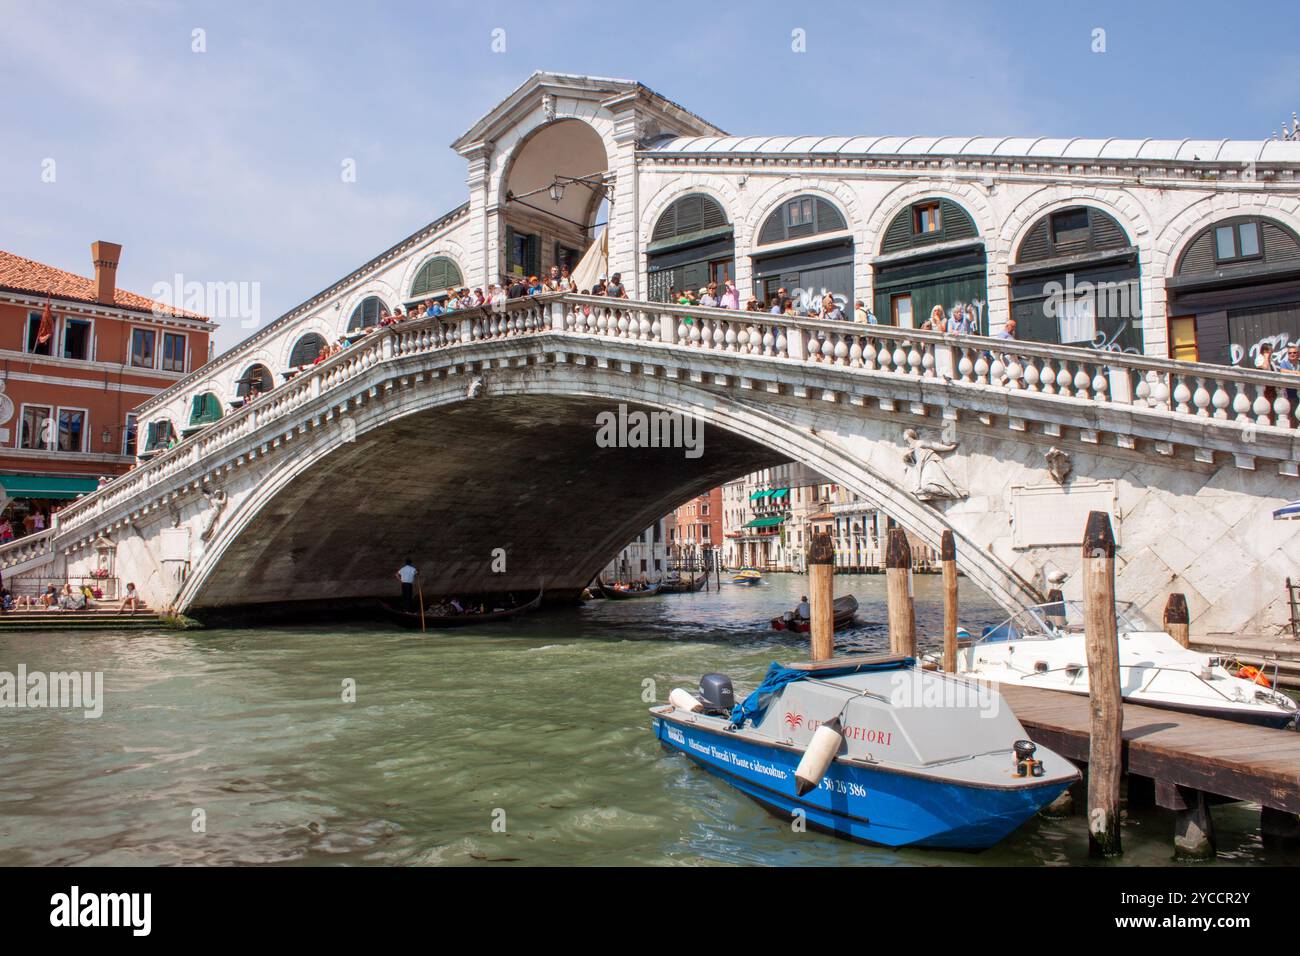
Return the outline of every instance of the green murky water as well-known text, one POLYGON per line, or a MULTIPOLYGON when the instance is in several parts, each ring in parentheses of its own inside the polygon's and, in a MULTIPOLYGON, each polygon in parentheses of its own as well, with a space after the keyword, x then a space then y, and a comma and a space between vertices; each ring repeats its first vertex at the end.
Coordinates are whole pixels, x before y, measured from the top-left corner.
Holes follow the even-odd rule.
MULTIPOLYGON (((623 602, 601 601, 479 629, 423 634, 379 628, 0 635, 0 669, 103 671, 107 703, 99 720, 59 710, 0 710, 0 864, 535 864, 781 864, 956 865, 1086 863, 1086 837, 1081 818, 1034 820, 997 848, 978 855, 875 849, 792 828, 652 739, 643 693, 648 680, 660 702, 674 686, 692 687, 705 670, 727 671, 747 691, 771 660, 801 657, 807 643, 767 630, 766 621, 797 600, 804 578, 775 574, 760 587, 623 602), (356 681, 356 703, 342 701, 344 680, 356 681)), ((862 625, 842 638, 844 649, 884 649, 883 577, 843 577, 835 590, 858 595, 862 625)), ((1166 863, 1171 855, 1170 818, 1157 810, 1131 812, 1125 828, 1125 864, 1166 863)), ((1268 860, 1256 832, 1257 814, 1244 806, 1215 808, 1222 864, 1268 860)), ((941 617, 939 580, 918 577, 915 600, 923 648, 935 646, 941 617)), ((1000 618, 998 610, 963 581, 963 623, 975 627, 1000 618)))

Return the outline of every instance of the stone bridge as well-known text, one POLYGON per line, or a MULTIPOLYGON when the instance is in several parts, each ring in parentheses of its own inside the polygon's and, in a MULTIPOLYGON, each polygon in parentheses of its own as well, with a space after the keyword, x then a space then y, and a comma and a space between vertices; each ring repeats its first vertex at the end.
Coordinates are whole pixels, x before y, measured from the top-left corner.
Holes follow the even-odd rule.
POLYGON ((1009 609, 1040 600, 1050 585, 1077 595, 1080 537, 1088 510, 1109 511, 1118 535, 1119 596, 1158 612, 1170 590, 1186 592, 1197 632, 1262 628, 1285 618, 1283 580, 1300 561, 1300 546, 1288 523, 1271 521, 1271 510, 1297 493, 1297 442, 1286 375, 1087 349, 893 328, 554 294, 379 329, 61 511, 49 533, 0 548, 5 576, 87 575, 111 562, 118 581, 134 581, 150 604, 183 612, 250 610, 289 602, 341 602, 392 593, 395 569, 409 554, 430 593, 545 589, 556 598, 573 597, 620 546, 670 508, 716 484, 768 465, 797 459, 857 493, 933 545, 952 529, 961 568, 973 582, 1009 609), (601 447, 596 416, 622 406, 634 411, 676 413, 703 426, 702 455, 681 447, 601 447))

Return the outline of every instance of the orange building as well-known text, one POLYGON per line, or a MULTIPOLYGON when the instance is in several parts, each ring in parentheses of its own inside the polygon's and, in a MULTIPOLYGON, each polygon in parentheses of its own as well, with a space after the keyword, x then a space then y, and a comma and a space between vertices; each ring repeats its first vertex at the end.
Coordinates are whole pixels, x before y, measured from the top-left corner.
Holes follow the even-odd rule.
POLYGON ((210 338, 216 326, 205 317, 115 287, 121 246, 104 241, 91 244, 93 277, 87 278, 0 250, 0 464, 0 480, 5 496, 4 513, 20 536, 29 515, 28 530, 45 525, 50 509, 97 487, 99 477, 125 472, 134 461, 136 424, 133 409, 208 360, 210 338))
POLYGON ((675 561, 690 563, 699 562, 704 551, 721 548, 723 540, 722 490, 719 486, 691 500, 674 511, 675 525, 672 529, 672 555, 675 561))

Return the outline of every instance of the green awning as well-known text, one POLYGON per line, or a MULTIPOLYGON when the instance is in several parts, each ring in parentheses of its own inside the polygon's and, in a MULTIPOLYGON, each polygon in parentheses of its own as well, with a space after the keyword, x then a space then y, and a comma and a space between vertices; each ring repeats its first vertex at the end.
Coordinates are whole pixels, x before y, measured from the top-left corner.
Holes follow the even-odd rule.
POLYGON ((787 496, 789 492, 789 488, 781 488, 771 492, 770 498, 775 499, 787 496))
POLYGON ((770 491, 763 490, 761 491, 756 491, 751 493, 748 500, 752 501, 769 496, 770 491))
POLYGON ((69 499, 95 491, 98 487, 98 479, 94 477, 64 476, 45 476, 0 474, 0 482, 9 498, 20 498, 69 499))
POLYGON ((753 519, 745 524, 743 528, 761 528, 774 527, 783 523, 786 518, 782 516, 773 516, 769 517, 762 517, 753 519))

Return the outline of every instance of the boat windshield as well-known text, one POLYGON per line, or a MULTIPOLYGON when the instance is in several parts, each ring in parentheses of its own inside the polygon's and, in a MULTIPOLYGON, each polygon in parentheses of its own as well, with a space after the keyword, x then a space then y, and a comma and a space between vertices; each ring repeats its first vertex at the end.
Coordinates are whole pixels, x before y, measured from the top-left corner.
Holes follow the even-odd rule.
MULTIPOLYGON (((983 643, 1054 638, 1069 634, 1082 634, 1084 630, 1084 610, 1082 601, 1073 600, 1050 603, 1027 608, 998 625, 984 628, 978 643, 983 643)), ((1131 602, 1123 602, 1116 605, 1117 624, 1119 631, 1156 631, 1131 602)))

